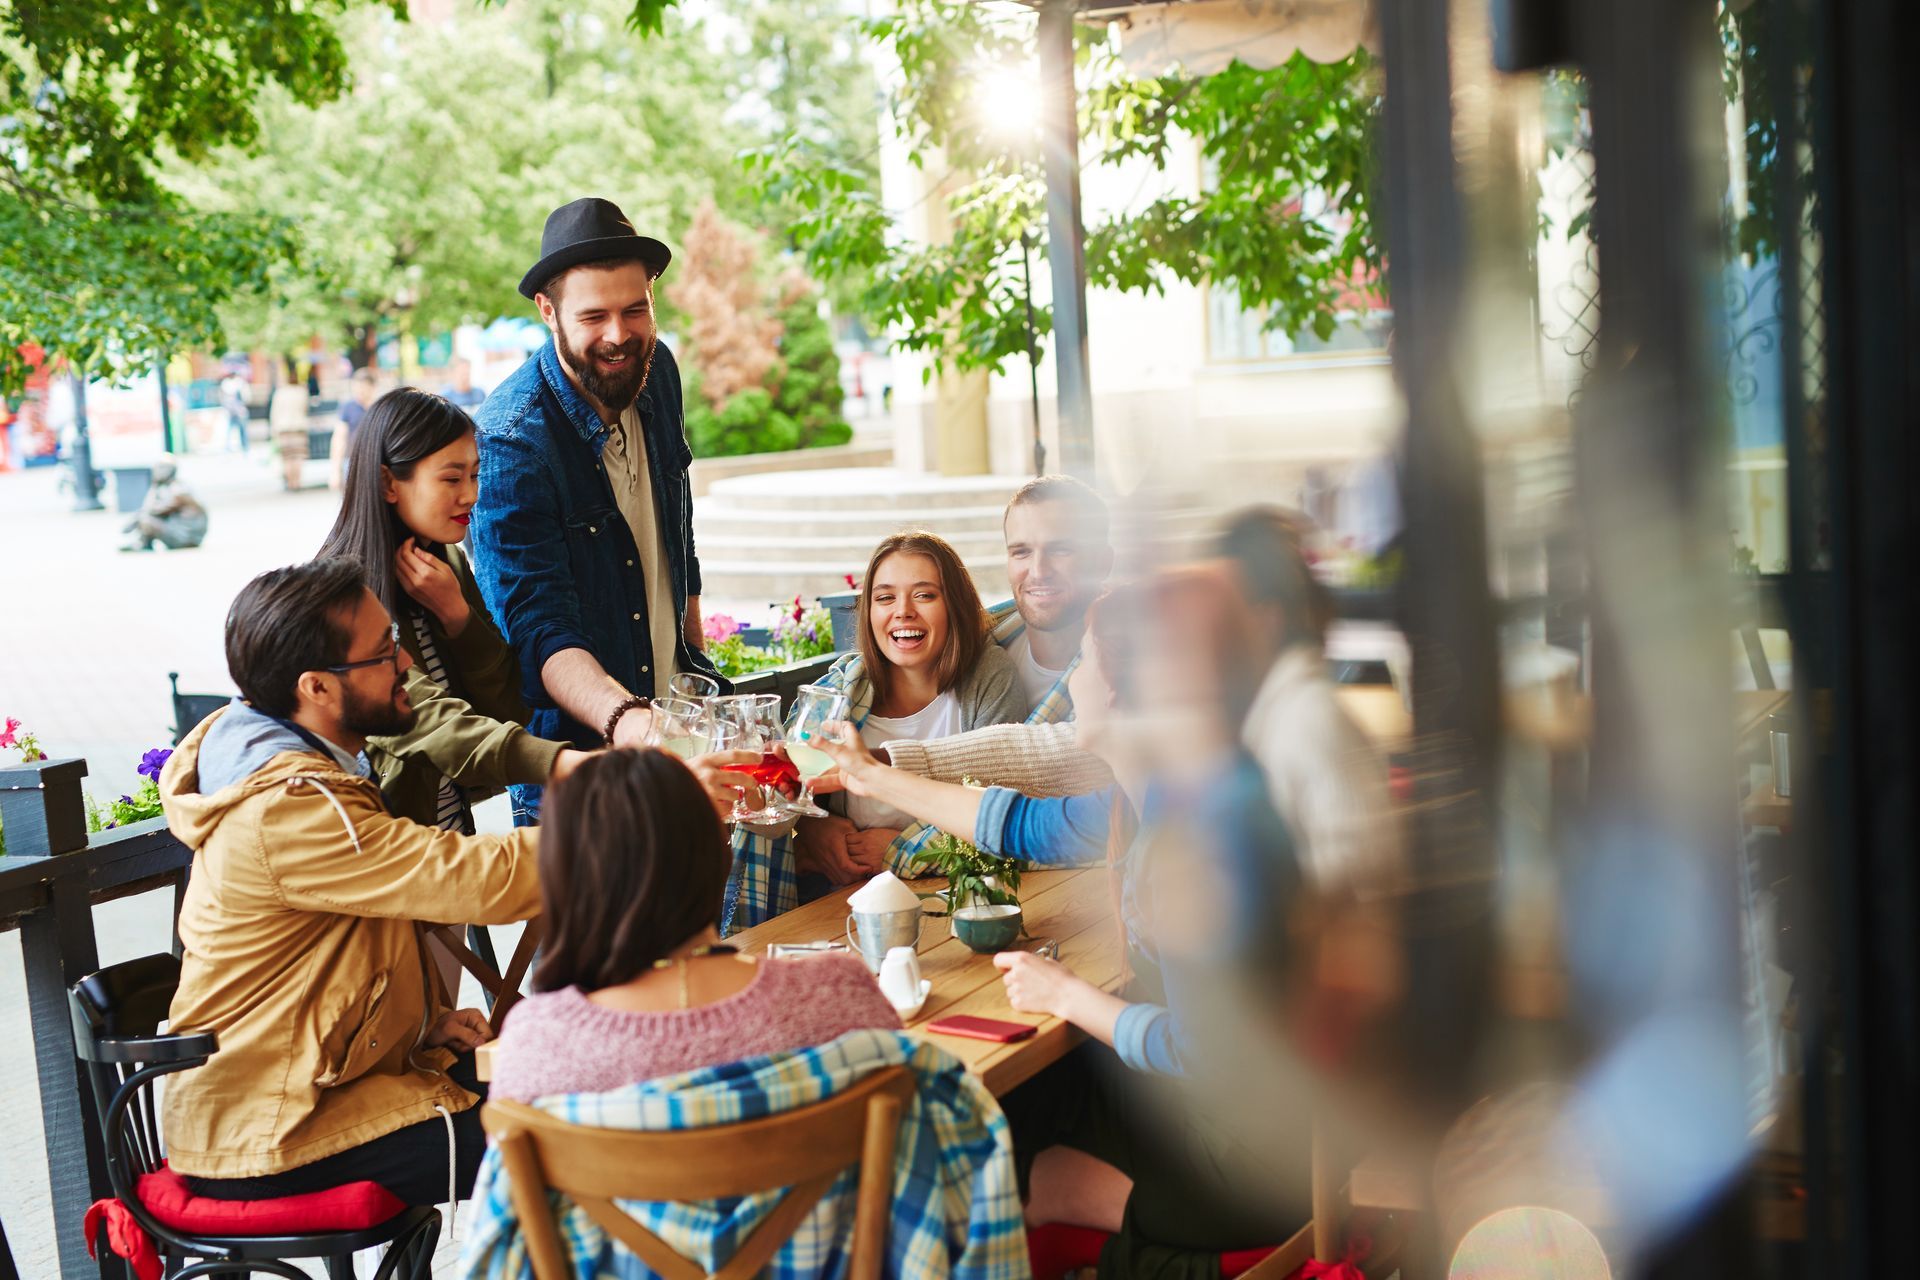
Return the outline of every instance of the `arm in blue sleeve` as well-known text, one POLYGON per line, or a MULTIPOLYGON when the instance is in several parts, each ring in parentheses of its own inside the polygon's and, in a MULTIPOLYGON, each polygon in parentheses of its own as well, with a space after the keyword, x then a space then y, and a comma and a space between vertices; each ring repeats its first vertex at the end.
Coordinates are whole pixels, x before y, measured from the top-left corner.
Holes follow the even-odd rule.
POLYGON ((1168 1007, 1146 1003, 1131 1003, 1119 1015, 1114 1028, 1114 1050, 1123 1063, 1136 1070, 1163 1075, 1185 1075, 1174 1015, 1168 1007))
POLYGON ((1104 860, 1110 825, 1110 812, 1117 786, 1073 797, 1032 798, 1005 788, 992 787, 985 790, 976 822, 976 845, 988 852, 1022 858, 1039 866, 1075 866, 1096 864, 1104 860))
POLYGON ((553 707, 540 675, 547 659, 566 648, 593 649, 584 629, 558 499, 544 460, 526 439, 510 432, 486 432, 481 439, 480 497, 469 531, 472 566, 485 603, 518 657, 524 694, 530 706, 553 707))

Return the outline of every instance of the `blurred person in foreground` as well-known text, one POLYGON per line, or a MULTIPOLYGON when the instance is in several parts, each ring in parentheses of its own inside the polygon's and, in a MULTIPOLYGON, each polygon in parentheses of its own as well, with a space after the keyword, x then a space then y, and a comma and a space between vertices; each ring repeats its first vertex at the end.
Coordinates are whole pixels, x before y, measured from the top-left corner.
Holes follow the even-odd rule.
POLYGON ((201 546, 208 528, 208 515, 204 507, 179 479, 176 466, 171 460, 164 459, 153 464, 151 483, 135 516, 124 528, 130 537, 121 550, 132 551, 152 551, 157 544, 173 551, 201 546))
POLYGON ((1107 760, 1119 782, 1100 793, 1040 799, 937 782, 882 765, 847 733, 830 746, 848 790, 888 798, 993 852, 1054 864, 1102 841, 1115 868, 1118 911, 1132 978, 1123 997, 1095 987, 1058 962, 1017 950, 996 956, 1013 1008, 1062 1017, 1094 1040, 1005 1099, 1028 1183, 1028 1223, 1064 1222, 1119 1233, 1102 1262, 1102 1275, 1203 1274, 1221 1251, 1279 1244, 1305 1221, 1308 1147, 1304 1129, 1279 1144, 1256 1144, 1194 1103, 1229 1065, 1210 1051, 1211 993, 1251 972, 1266 993, 1285 991, 1290 972, 1291 920, 1304 904, 1293 848, 1258 766, 1237 739, 1257 681, 1252 620, 1227 574, 1217 570, 1180 572, 1106 595, 1092 613, 1091 644, 1074 681, 1082 746, 1107 760))
POLYGON ((183 971, 170 1011, 171 1031, 216 1033, 219 1046, 205 1065, 170 1080, 163 1124, 170 1163, 200 1195, 223 1199, 271 1199, 371 1179, 416 1206, 470 1188, 484 1144, 471 1051, 490 1036, 480 1011, 456 1008, 428 964, 420 920, 516 923, 540 910, 534 833, 472 837, 417 823, 389 812, 364 753, 369 736, 405 734, 416 714, 402 678, 413 661, 354 560, 323 559, 259 575, 236 596, 225 627, 227 663, 241 696, 191 732, 164 768, 159 784, 169 829, 196 853, 178 923, 183 971))

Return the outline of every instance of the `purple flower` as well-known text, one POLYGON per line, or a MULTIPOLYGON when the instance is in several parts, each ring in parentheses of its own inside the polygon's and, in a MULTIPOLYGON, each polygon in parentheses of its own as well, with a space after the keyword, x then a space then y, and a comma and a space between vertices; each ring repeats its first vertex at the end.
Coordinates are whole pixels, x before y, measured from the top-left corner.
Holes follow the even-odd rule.
POLYGON ((137 769, 138 774, 157 782, 162 770, 172 753, 172 748, 155 748, 145 752, 137 769))
POLYGON ((121 803, 130 806, 132 806, 134 802, 132 797, 128 794, 124 794, 119 798, 121 803))

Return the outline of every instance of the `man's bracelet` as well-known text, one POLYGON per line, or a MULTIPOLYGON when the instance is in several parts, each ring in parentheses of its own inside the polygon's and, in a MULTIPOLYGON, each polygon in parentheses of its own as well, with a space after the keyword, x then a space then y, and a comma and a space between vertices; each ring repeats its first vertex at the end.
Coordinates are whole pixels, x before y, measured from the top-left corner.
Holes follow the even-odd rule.
POLYGON ((629 711, 649 705, 650 699, 640 695, 630 695, 615 708, 608 718, 602 732, 603 741, 610 748, 613 744, 615 730, 620 719, 629 711))

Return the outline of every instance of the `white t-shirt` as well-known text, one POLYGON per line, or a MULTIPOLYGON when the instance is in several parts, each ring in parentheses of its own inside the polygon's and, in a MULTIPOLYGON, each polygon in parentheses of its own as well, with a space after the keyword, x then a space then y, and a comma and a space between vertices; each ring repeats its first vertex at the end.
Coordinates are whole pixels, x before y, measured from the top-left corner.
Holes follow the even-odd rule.
POLYGON ((1030 639, 1030 631, 1023 631, 1004 647, 1008 655, 1013 659, 1026 697, 1028 709, 1032 711, 1065 673, 1065 668, 1056 670, 1044 667, 1034 659, 1030 639))
MULTIPOLYGON (((917 713, 901 717, 868 716, 861 730, 862 740, 869 749, 877 752, 885 743, 900 739, 925 740, 960 733, 963 728, 960 705, 954 691, 947 691, 940 694, 917 713)), ((914 824, 913 816, 875 799, 848 794, 847 815, 857 829, 885 828, 903 829, 914 824)))
POLYGON ((666 548, 655 505, 643 425, 637 406, 629 406, 609 434, 602 456, 619 510, 631 530, 639 555, 653 658, 650 687, 644 678, 636 683, 633 693, 664 696, 675 671, 680 618, 675 609, 666 548))

